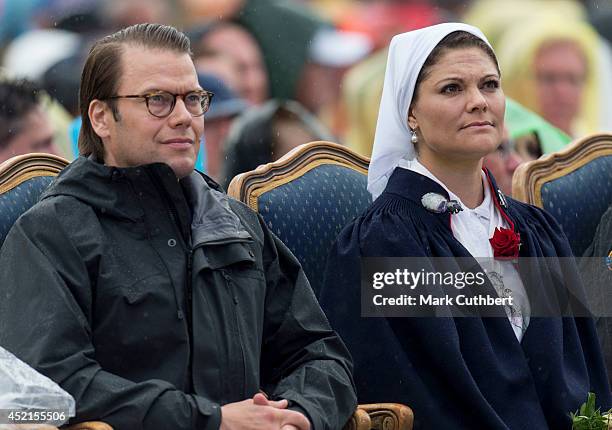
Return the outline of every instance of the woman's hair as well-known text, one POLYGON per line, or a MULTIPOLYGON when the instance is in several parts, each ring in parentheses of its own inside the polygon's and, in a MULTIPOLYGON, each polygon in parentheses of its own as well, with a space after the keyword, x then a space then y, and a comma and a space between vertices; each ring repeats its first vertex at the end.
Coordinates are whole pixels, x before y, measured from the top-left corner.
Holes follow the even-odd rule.
POLYGON ((447 50, 471 48, 474 47, 479 48, 488 55, 495 65, 498 72, 501 75, 497 59, 491 47, 484 41, 477 36, 465 31, 456 31, 445 36, 431 52, 424 63, 417 78, 413 95, 412 103, 415 103, 418 97, 418 91, 420 83, 426 79, 432 68, 438 62, 440 58, 447 50))

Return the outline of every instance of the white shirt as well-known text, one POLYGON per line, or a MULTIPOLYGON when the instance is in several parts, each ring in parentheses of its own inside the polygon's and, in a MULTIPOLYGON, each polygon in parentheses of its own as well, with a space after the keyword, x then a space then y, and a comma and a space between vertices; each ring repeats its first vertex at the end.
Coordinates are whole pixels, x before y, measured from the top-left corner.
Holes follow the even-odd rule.
POLYGON ((496 228, 509 228, 508 224, 495 205, 488 180, 484 172, 482 172, 484 195, 483 202, 475 208, 471 209, 466 206, 457 195, 451 191, 423 165, 416 159, 400 161, 399 167, 410 170, 432 179, 447 191, 451 200, 457 200, 461 205, 463 210, 451 216, 451 228, 453 235, 469 252, 476 259, 487 274, 496 291, 500 297, 513 297, 513 306, 506 306, 506 312, 515 335, 520 343, 529 323, 530 306, 527 294, 519 274, 514 265, 511 261, 494 260, 494 252, 489 240, 493 235, 496 228))

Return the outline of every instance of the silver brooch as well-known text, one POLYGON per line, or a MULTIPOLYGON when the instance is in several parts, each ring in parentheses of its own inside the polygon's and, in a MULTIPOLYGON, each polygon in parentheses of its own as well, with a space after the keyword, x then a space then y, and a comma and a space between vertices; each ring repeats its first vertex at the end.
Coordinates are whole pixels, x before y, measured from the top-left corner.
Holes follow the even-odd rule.
POLYGON ((448 212, 452 214, 455 214, 463 210, 462 206, 458 201, 454 200, 449 200, 442 195, 435 193, 427 193, 422 196, 421 202, 424 207, 430 211, 436 213, 443 213, 448 212))

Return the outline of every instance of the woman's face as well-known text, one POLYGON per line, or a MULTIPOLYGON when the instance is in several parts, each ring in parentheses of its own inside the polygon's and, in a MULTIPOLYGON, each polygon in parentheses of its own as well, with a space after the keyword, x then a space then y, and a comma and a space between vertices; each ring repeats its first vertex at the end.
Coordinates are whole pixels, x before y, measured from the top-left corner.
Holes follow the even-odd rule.
POLYGON ((500 76, 492 59, 480 47, 449 49, 443 51, 437 63, 430 68, 428 73, 417 89, 417 98, 410 108, 408 120, 411 129, 417 129, 419 157, 423 160, 453 162, 478 161, 485 155, 494 151, 501 142, 503 134, 503 121, 505 109, 505 98, 500 85, 500 76))
POLYGON ((578 46, 571 42, 559 41, 546 45, 539 50, 533 64, 537 84, 536 91, 541 113, 545 119, 568 134, 572 134, 572 122, 579 115, 587 72, 586 59, 578 46))

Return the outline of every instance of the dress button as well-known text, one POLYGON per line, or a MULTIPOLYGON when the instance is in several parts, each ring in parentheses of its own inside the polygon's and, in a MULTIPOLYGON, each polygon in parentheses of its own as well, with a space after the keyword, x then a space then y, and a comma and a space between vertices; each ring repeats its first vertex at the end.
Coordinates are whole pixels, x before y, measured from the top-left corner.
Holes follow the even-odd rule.
POLYGON ((168 245, 168 246, 172 247, 176 246, 176 240, 174 239, 169 239, 167 243, 168 245))

